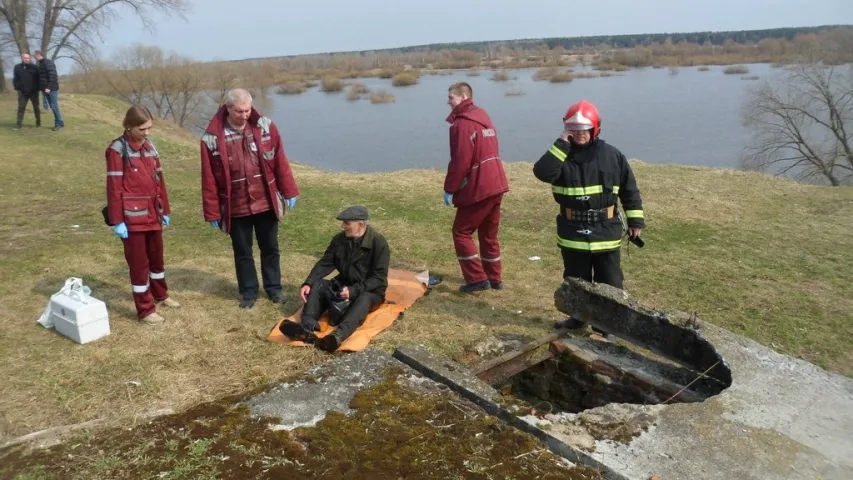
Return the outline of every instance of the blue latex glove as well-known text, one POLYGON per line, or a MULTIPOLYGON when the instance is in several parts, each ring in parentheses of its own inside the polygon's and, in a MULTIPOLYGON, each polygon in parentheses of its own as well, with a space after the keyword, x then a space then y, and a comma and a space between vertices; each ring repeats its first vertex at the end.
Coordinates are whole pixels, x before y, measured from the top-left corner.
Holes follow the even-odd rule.
POLYGON ((170 216, 168 215, 164 215, 163 218, 163 225, 165 226, 169 226, 170 224, 170 216))
POLYGON ((448 193, 449 192, 444 192, 444 204, 450 206, 452 201, 452 194, 448 193))
POLYGON ((218 229, 220 229, 220 224, 219 220, 215 220, 209 222, 212 227, 218 229))
POLYGON ((126 225, 123 221, 113 227, 113 232, 119 237, 123 239, 127 239, 128 237, 128 230, 126 225))
POLYGON ((287 207, 287 209, 291 211, 294 210, 295 206, 297 202, 297 198, 295 197, 291 197, 293 198, 285 199, 285 203, 287 207))

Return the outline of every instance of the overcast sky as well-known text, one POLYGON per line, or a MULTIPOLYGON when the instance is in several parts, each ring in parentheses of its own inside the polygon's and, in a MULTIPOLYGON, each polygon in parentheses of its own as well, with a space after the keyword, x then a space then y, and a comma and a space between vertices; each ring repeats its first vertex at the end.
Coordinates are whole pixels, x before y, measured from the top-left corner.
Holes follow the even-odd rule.
POLYGON ((655 0, 649 1, 627 0, 573 1, 561 0, 423 0, 406 1, 386 0, 327 1, 298 0, 191 0, 191 6, 184 18, 158 18, 158 29, 153 33, 143 30, 140 23, 131 17, 115 22, 105 37, 104 54, 134 43, 154 44, 199 60, 231 59, 350 50, 363 50, 442 42, 614 34, 739 30, 831 24, 853 24, 853 0, 655 0))

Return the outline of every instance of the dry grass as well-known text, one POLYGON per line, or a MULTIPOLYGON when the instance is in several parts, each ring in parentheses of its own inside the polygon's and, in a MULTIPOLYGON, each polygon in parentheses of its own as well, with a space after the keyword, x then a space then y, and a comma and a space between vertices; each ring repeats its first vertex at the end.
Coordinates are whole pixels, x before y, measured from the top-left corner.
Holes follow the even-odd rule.
POLYGON ((370 90, 367 85, 361 82, 355 82, 357 83, 350 84, 347 88, 346 99, 350 101, 356 101, 370 93, 370 90))
POLYGON ((549 79, 549 83, 568 83, 574 80, 574 74, 567 72, 562 72, 552 75, 549 79))
POLYGON ((332 76, 324 76, 321 81, 321 85, 322 91, 327 92, 340 92, 344 87, 344 83, 340 78, 332 76))
POLYGON ((504 95, 507 96, 520 96, 525 95, 525 93, 522 89, 518 88, 512 88, 506 90, 504 95))
POLYGON ((491 78, 493 81, 502 82, 508 81, 510 79, 510 75, 505 71, 504 70, 500 70, 494 72, 491 78))
POLYGON ((706 66, 700 66, 696 69, 699 71, 709 71, 710 69, 710 67, 706 66))
POLYGON ((418 83, 418 74, 410 72, 402 72, 392 77, 392 85, 396 87, 409 86, 414 85, 418 83))
POLYGON ((391 103, 395 103, 395 96, 391 93, 385 90, 378 90, 378 91, 371 93, 369 98, 370 98, 371 103, 376 104, 391 103))
MULTIPOLYGON (((357 175, 325 172, 297 165, 293 168, 302 193, 298 208, 281 225, 282 273, 288 302, 280 309, 262 299, 252 311, 239 310, 230 241, 201 219, 197 137, 158 121, 152 134, 162 155, 174 214, 165 235, 167 277, 173 296, 184 308, 166 312, 167 323, 157 329, 140 325, 135 318, 121 245, 99 217, 103 199, 103 150, 119 132, 123 105, 111 99, 66 95, 62 103, 68 126, 63 132, 29 128, 13 133, 14 96, 0 96, 0 137, 5 159, 0 164, 0 200, 5 219, 0 227, 0 319, 2 323, 0 379, 0 440, 52 426, 108 417, 122 419, 157 408, 182 409, 198 402, 292 375, 329 357, 310 348, 287 348, 264 340, 277 319, 298 309, 297 289, 337 228, 334 214, 356 201, 370 208, 373 224, 390 240, 393 267, 438 272, 446 279, 373 343, 388 352, 403 343, 420 342, 440 353, 461 359, 470 346, 490 335, 507 333, 529 338, 542 336, 561 315, 553 308, 553 291, 560 284, 561 261, 554 237, 553 216, 556 210, 549 189, 531 176, 529 162, 507 165, 512 190, 504 200, 501 235, 506 290, 464 297, 457 290, 461 280, 449 233, 454 211, 429 196, 441 188, 443 172, 432 170, 357 175), (69 276, 80 276, 109 307, 112 335, 82 347, 35 323, 48 299, 69 276)), ((848 294, 853 272, 853 189, 808 186, 759 174, 633 162, 646 202, 646 248, 623 256, 627 290, 641 301, 656 307, 696 311, 701 318, 846 375, 853 375, 851 344, 853 337, 853 298, 848 294), (790 228, 793 218, 809 218, 810 228, 790 228)))
POLYGON ((737 74, 744 74, 749 73, 749 68, 744 65, 732 65, 724 68, 723 73, 728 75, 737 74))
POLYGON ((306 84, 302 82, 296 83, 289 83, 281 84, 275 92, 282 95, 294 95, 304 93, 308 88, 306 84))

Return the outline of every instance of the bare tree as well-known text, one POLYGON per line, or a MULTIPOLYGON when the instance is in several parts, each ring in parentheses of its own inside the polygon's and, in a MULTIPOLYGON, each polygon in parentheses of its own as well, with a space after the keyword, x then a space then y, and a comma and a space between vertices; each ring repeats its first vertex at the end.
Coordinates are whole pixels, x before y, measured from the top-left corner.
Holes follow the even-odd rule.
POLYGON ((150 14, 155 11, 168 13, 175 12, 182 13, 187 7, 187 0, 0 0, 0 22, 4 19, 20 51, 30 51, 30 38, 36 38, 40 49, 51 59, 69 58, 78 62, 84 62, 96 52, 98 41, 102 41, 101 34, 120 13, 121 8, 128 10, 148 28, 154 27, 150 14))
POLYGON ((853 66, 841 67, 826 65, 820 61, 809 61, 789 67, 779 82, 765 81, 752 90, 750 99, 743 109, 743 123, 755 133, 755 143, 747 149, 744 159, 744 167, 790 175, 802 180, 824 179, 834 186, 849 184, 853 179, 853 66))

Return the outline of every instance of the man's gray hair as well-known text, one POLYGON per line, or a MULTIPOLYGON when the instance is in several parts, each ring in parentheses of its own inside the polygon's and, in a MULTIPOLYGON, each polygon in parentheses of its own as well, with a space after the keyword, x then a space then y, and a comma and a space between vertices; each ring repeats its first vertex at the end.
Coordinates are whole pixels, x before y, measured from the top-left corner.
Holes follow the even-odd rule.
POLYGON ((246 89, 239 88, 228 91, 225 96, 225 103, 228 105, 234 105, 238 103, 252 103, 253 100, 251 95, 246 89))

